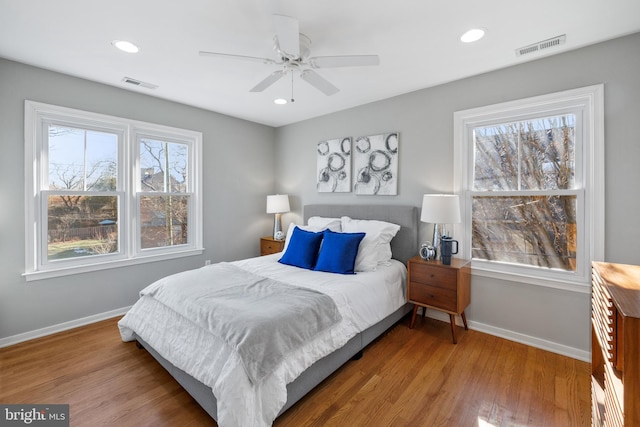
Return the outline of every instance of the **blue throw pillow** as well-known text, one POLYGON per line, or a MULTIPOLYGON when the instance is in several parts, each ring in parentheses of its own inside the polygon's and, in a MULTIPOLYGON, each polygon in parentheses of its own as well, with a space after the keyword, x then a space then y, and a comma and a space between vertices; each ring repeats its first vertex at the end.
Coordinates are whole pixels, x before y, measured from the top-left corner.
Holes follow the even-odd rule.
POLYGON ((285 264, 307 269, 313 269, 316 263, 320 246, 322 242, 323 236, 323 232, 312 232, 300 229, 299 227, 295 227, 284 255, 280 258, 278 262, 285 264))
POLYGON ((327 229, 324 232, 324 236, 322 244, 314 270, 343 274, 354 274, 354 268, 359 246, 366 233, 338 233, 327 229))

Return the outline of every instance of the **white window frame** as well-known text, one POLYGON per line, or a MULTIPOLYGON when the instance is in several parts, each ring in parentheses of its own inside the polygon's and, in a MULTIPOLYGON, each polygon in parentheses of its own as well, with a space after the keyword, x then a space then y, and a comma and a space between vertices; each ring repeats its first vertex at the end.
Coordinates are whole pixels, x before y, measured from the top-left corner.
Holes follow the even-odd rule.
POLYGON ((203 254, 202 199, 202 133, 193 131, 52 105, 25 100, 25 271, 23 275, 27 281, 44 279, 196 255, 203 254), (47 225, 48 161, 48 141, 46 137, 48 126, 52 122, 67 126, 104 131, 118 134, 118 184, 115 191, 100 193, 119 197, 118 210, 118 235, 119 249, 118 253, 75 258, 51 262, 47 261, 47 225), (175 195, 188 194, 192 199, 189 208, 189 240, 188 244, 146 249, 140 249, 139 197, 141 193, 138 176, 140 175, 138 134, 187 144, 189 148, 188 168, 190 192, 175 195))
MULTIPOLYGON (((473 139, 473 128, 523 120, 543 115, 550 116, 571 113, 577 114, 575 155, 576 161, 575 188, 555 193, 577 196, 577 233, 576 272, 566 271, 492 261, 472 259, 473 274, 482 276, 586 293, 590 292, 591 274, 591 262, 604 259, 604 117, 603 84, 586 87, 461 111, 454 112, 454 191, 460 195, 462 223, 454 227, 454 232, 460 242, 460 253, 464 258, 471 259, 472 218, 471 203, 473 194, 472 187, 474 164, 473 139)), ((507 196, 513 192, 501 192, 495 195, 507 196)))

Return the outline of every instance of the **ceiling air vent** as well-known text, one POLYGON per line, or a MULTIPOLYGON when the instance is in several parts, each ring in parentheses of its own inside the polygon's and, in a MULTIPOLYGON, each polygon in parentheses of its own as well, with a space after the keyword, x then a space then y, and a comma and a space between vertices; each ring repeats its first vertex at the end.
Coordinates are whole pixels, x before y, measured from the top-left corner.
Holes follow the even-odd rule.
POLYGON ((540 51, 546 49, 564 44, 566 40, 566 35, 561 35, 556 37, 523 47, 519 48, 515 50, 516 56, 524 55, 540 51))
POLYGON ((143 82, 139 80, 128 77, 123 77, 122 82, 136 86, 145 87, 143 88, 151 89, 155 89, 159 87, 160 86, 149 83, 143 82))

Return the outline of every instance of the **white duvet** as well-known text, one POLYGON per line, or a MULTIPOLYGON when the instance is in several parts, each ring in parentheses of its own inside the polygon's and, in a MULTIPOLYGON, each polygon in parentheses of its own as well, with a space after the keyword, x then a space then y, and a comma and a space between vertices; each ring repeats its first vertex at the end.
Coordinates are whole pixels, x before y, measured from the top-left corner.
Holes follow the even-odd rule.
MULTIPOLYGON (((251 384, 238 355, 224 341, 192 323, 161 303, 148 296, 142 296, 118 324, 123 341, 134 340, 134 332, 166 359, 201 382, 211 387, 218 403, 217 411, 219 427, 270 426, 287 400, 286 385, 296 379, 301 373, 315 362, 342 346, 351 338, 384 318, 405 304, 406 267, 393 259, 388 266, 379 266, 376 272, 362 272, 355 275, 344 275, 311 271, 277 263, 282 254, 272 255, 233 262, 237 266, 253 273, 278 280, 292 285, 310 288, 328 295, 335 301, 343 320, 320 334, 314 339, 288 354, 274 372, 258 384, 251 384)), ((177 274, 160 280, 180 280, 181 275, 177 274)))

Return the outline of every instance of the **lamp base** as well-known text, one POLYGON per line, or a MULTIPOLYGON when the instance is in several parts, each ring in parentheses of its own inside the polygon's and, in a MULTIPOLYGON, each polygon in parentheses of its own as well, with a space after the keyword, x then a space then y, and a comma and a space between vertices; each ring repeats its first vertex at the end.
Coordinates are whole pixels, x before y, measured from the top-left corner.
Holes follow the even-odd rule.
POLYGON ((446 235, 446 230, 444 224, 434 224, 433 237, 432 245, 434 249, 435 253, 435 259, 441 259, 441 238, 446 235))
POLYGON ((281 213, 275 213, 274 219, 274 223, 273 238, 276 240, 284 240, 284 232, 282 231, 281 220, 281 213))

